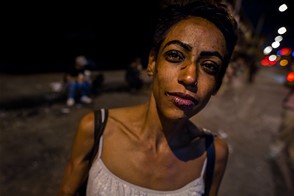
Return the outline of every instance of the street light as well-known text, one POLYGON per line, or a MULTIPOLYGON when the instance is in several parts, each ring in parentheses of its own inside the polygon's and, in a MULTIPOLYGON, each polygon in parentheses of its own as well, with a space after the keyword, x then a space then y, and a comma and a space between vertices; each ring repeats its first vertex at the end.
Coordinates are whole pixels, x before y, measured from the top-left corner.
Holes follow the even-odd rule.
POLYGON ((279 11, 282 12, 286 11, 288 7, 287 6, 286 4, 283 4, 279 6, 279 11))
POLYGON ((281 35, 287 32, 287 29, 285 27, 281 27, 278 29, 278 33, 281 35))

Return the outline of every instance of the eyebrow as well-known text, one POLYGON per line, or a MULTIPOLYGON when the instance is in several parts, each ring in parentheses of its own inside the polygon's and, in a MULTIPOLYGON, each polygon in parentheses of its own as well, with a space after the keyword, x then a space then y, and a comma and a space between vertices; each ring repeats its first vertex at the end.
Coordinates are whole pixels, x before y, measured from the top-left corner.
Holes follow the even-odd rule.
POLYGON ((225 61, 224 60, 220 53, 215 51, 204 51, 200 53, 200 56, 204 57, 208 57, 215 56, 221 59, 221 61, 225 61))
POLYGON ((167 42, 167 43, 163 48, 163 49, 170 45, 174 44, 177 45, 181 46, 183 48, 188 51, 192 51, 192 47, 188 44, 186 44, 178 40, 173 40, 169 42, 167 42))
MULTIPOLYGON (((174 44, 177 45, 181 46, 183 48, 188 51, 192 51, 192 47, 188 44, 186 44, 178 40, 173 40, 169 42, 163 47, 163 49, 170 45, 174 44)), ((215 56, 219 58, 223 61, 224 61, 223 57, 222 56, 219 52, 215 51, 204 51, 200 53, 200 56, 204 57, 208 57, 215 56)))

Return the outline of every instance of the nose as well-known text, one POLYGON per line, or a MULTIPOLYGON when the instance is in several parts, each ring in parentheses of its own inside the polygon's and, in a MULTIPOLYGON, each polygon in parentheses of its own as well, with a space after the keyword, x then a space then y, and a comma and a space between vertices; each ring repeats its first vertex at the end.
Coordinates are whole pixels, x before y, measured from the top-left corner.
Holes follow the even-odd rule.
POLYGON ((197 80, 198 76, 197 71, 197 66, 195 64, 191 63, 190 65, 185 66, 181 68, 178 80, 178 82, 184 85, 186 86, 184 87, 195 88, 197 87, 197 80))

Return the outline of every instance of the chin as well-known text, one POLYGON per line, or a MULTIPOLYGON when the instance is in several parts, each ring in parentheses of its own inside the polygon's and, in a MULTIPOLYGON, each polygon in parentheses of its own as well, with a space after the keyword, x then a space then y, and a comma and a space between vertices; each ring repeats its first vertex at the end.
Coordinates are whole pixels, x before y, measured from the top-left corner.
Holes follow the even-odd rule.
POLYGON ((180 108, 175 107, 171 107, 173 108, 170 108, 166 110, 161 110, 163 111, 162 114, 163 114, 165 118, 172 120, 175 120, 188 119, 192 116, 191 113, 184 110, 180 108))

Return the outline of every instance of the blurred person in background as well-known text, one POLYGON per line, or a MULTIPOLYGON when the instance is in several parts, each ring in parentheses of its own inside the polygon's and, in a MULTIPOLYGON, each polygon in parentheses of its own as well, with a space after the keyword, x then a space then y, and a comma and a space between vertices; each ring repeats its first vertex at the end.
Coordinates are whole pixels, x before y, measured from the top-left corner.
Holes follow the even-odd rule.
POLYGON ((139 56, 136 56, 134 59, 128 66, 125 73, 125 79, 131 92, 133 92, 137 91, 141 89, 144 83, 143 84, 142 73, 143 67, 141 59, 139 56))
POLYGON ((285 85, 289 90, 282 102, 282 106, 283 110, 282 109, 281 124, 276 136, 274 134, 274 140, 270 150, 271 150, 270 154, 273 159, 277 164, 284 180, 288 191, 289 195, 294 195, 294 64, 293 62, 289 67, 289 71, 286 75, 285 85))
POLYGON ((67 100, 66 104, 70 107, 74 105, 76 102, 78 98, 83 103, 89 104, 93 101, 90 97, 91 87, 91 72, 89 66, 88 68, 89 63, 87 58, 83 55, 80 55, 75 57, 73 66, 69 67, 71 68, 66 72, 65 77, 65 82, 67 90, 67 100))
POLYGON ((78 127, 72 148, 72 152, 65 171, 58 195, 75 195, 79 188, 87 179, 87 196, 104 195, 110 196, 153 195, 187 196, 191 195, 200 196, 204 195, 217 196, 228 160, 229 152, 227 143, 213 132, 193 123, 190 119, 205 108, 211 97, 217 94, 220 87, 237 40, 237 23, 224 5, 212 3, 206 0, 198 0, 189 3, 177 2, 161 10, 153 39, 153 44, 149 54, 147 72, 152 79, 150 96, 147 102, 139 105, 107 109, 102 107, 105 125, 103 134, 99 140, 98 151, 92 164, 89 164, 94 142, 95 119, 94 112, 90 112, 82 118, 78 127))

